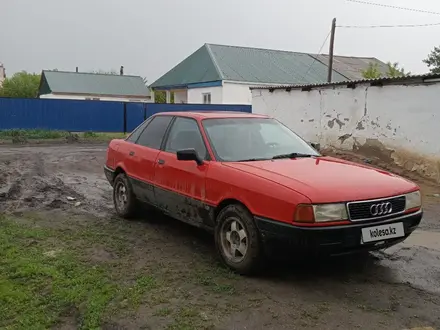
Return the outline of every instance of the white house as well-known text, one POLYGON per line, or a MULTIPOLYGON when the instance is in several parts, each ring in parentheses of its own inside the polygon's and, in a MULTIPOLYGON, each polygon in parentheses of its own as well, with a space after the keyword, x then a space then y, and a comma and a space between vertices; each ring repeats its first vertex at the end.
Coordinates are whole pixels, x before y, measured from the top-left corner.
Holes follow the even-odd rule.
MULTIPOLYGON (((153 90, 166 91, 168 104, 172 92, 174 96, 174 103, 187 103, 198 104, 202 103, 225 104, 252 104, 252 97, 249 87, 260 86, 268 86, 276 84, 298 84, 319 83, 327 80, 328 62, 328 56, 276 50, 209 44, 205 44, 200 48, 161 77, 150 86, 153 90)), ((361 71, 367 68, 370 63, 377 64, 379 70, 386 71, 386 64, 374 58, 367 58, 335 56, 332 77, 334 81, 361 79, 361 71)))
POLYGON ((140 76, 136 76, 108 74, 73 72, 53 71, 49 71, 43 70, 41 77, 38 98, 64 99, 87 100, 114 101, 133 102, 152 102, 150 91, 140 76))
POLYGON ((404 167, 410 171, 415 171, 440 182, 440 134, 439 126, 440 118, 439 106, 440 94, 440 75, 427 74, 407 77, 351 81, 327 84, 295 85, 278 86, 252 89, 252 113, 269 115, 276 118, 293 130, 307 141, 318 143, 324 147, 357 151, 368 157, 378 158, 387 163, 395 163, 404 167))

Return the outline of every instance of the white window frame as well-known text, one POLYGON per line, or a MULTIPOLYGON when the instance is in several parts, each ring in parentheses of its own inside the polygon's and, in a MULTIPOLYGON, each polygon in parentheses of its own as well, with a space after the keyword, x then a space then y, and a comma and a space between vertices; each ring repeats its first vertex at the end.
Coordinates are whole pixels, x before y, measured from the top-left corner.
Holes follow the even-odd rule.
POLYGON ((208 93, 202 93, 203 100, 203 104, 211 104, 211 94, 210 92, 208 93))

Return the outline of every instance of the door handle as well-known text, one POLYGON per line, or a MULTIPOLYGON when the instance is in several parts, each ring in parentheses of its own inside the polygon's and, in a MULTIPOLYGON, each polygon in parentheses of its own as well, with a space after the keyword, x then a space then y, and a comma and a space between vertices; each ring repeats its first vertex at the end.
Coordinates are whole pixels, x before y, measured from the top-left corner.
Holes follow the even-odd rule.
POLYGON ((134 156, 135 154, 135 152, 134 151, 130 151, 129 154, 129 156, 134 156))
POLYGON ((158 162, 158 164, 162 165, 165 164, 165 160, 161 159, 159 159, 158 162))

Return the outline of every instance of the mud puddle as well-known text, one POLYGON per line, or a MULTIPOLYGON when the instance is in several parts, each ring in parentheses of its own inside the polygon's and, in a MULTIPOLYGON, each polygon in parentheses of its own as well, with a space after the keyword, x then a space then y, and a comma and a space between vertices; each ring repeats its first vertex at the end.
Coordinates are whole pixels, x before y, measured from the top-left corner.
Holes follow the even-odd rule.
POLYGON ((372 253, 378 260, 378 264, 392 270, 393 276, 387 278, 387 280, 396 283, 406 283, 416 288, 432 293, 440 294, 440 233, 417 230, 404 242, 383 251, 372 253))
POLYGON ((98 217, 108 215, 111 210, 111 189, 102 172, 103 155, 106 148, 98 147, 83 147, 77 148, 70 146, 53 146, 49 147, 22 147, 14 148, 0 147, 0 212, 9 212, 13 213, 27 210, 50 209, 62 209, 88 213, 98 217))
POLYGON ((402 244, 411 247, 423 247, 428 249, 432 249, 437 251, 440 252, 440 233, 438 232, 432 232, 420 230, 417 230, 402 244))

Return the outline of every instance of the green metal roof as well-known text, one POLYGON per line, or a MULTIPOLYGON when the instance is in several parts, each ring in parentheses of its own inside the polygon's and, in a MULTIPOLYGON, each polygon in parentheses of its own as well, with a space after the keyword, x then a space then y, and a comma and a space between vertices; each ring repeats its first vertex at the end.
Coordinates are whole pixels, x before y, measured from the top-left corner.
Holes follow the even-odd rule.
MULTIPOLYGON (((258 83, 281 84, 292 84, 325 82, 327 78, 327 66, 318 60, 310 54, 266 49, 209 44, 205 44, 194 53, 188 57, 167 73, 152 84, 151 87, 156 88, 171 86, 186 85, 192 83, 198 83, 221 80, 226 80, 258 83)), ((335 70, 332 77, 333 81, 343 81, 348 79, 335 70)))
POLYGON ((185 85, 189 84, 222 80, 223 79, 220 73, 217 69, 208 47, 204 45, 160 78, 153 83, 150 87, 154 88, 155 87, 181 85, 185 85))
POLYGON ((55 71, 49 71, 43 70, 42 75, 39 93, 40 95, 50 93, 75 94, 123 96, 146 97, 150 97, 150 92, 143 80, 140 76, 86 73, 55 71))

